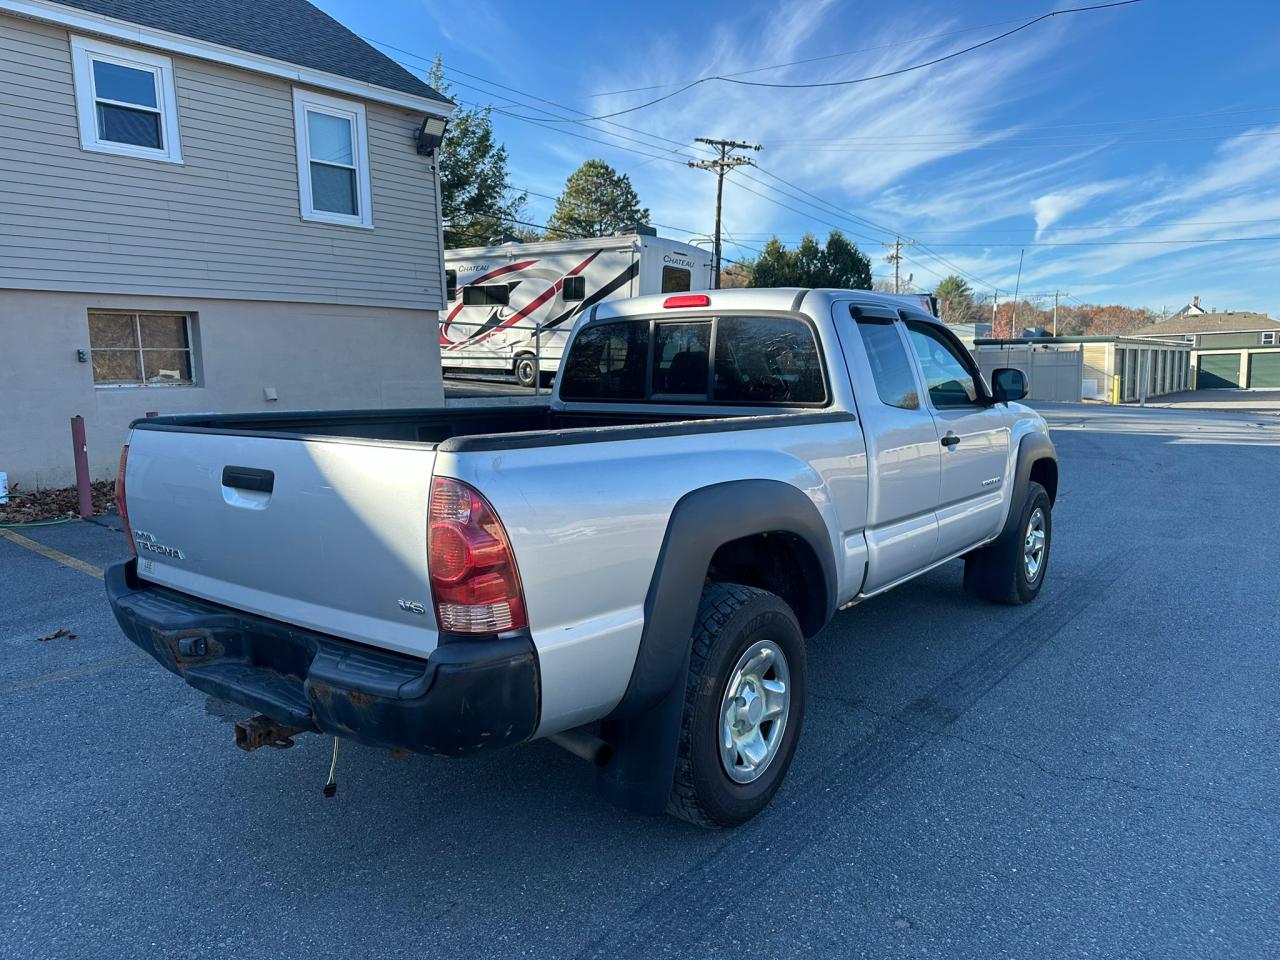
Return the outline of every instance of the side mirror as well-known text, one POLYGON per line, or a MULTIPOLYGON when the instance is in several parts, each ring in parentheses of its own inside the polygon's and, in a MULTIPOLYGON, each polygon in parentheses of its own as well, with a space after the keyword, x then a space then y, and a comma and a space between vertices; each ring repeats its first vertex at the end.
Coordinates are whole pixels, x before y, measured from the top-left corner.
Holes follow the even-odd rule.
POLYGON ((1027 396, 1027 389, 1025 376, 1021 370, 1014 368, 998 368, 993 371, 991 379, 993 398, 997 403, 1021 400, 1027 396))

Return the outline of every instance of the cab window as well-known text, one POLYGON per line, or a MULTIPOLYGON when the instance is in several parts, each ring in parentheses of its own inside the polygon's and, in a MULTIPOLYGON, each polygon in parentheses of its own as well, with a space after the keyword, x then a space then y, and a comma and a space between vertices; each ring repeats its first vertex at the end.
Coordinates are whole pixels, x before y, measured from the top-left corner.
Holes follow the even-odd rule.
POLYGON ((908 320, 907 325, 910 340, 921 365, 931 402, 938 409, 972 406, 979 404, 978 382, 969 359, 959 353, 963 348, 951 342, 946 335, 929 324, 908 320))
POLYGON ((561 397, 565 399, 595 400, 644 399, 646 395, 646 373, 648 364, 649 322, 620 321, 587 327, 575 337, 569 349, 560 387, 561 397))
POLYGON ((654 395, 694 396, 705 399, 708 391, 708 374, 711 325, 709 321, 681 323, 659 323, 655 325, 652 391, 654 395))
POLYGON ((725 317, 717 320, 714 375, 715 379, 713 399, 717 401, 747 404, 821 404, 827 400, 821 362, 812 330, 804 321, 785 318, 751 317, 725 317))

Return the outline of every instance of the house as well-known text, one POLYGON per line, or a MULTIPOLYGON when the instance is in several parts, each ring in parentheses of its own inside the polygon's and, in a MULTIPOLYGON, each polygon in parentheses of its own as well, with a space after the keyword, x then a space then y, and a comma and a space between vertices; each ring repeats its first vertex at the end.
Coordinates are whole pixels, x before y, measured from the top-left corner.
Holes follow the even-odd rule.
POLYGON ((1200 296, 1194 296, 1192 302, 1167 318, 1132 332, 1133 336, 1181 340, 1201 349, 1213 349, 1234 347, 1271 346, 1280 342, 1280 321, 1272 320, 1264 313, 1206 310, 1200 306, 1200 296))
POLYGON ((92 475, 111 477, 130 421, 147 413, 417 406, 443 400, 436 326, 444 289, 438 177, 433 158, 451 102, 305 0, 0 0, 0 180, 0 469, 24 487, 68 485, 73 478, 68 418, 81 413, 86 421, 92 475))

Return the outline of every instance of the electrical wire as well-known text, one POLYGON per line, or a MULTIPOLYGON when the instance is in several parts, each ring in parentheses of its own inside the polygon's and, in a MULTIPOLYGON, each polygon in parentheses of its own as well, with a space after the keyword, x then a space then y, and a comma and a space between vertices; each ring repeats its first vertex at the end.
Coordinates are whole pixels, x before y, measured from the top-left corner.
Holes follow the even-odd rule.
MULTIPOLYGON (((1140 3, 1144 0, 1112 0, 1112 2, 1056 10, 1031 19, 1008 31, 948 54, 902 68, 871 75, 843 80, 802 83, 784 83, 749 80, 723 75, 702 78, 686 84, 671 92, 631 107, 584 118, 591 120, 600 121, 642 110, 672 98, 696 86, 713 81, 768 88, 807 89, 847 86, 901 75, 926 68, 961 56, 1002 40, 1050 18, 1066 14, 1089 12, 1140 3)), ((560 122, 577 122, 566 120, 560 122)))

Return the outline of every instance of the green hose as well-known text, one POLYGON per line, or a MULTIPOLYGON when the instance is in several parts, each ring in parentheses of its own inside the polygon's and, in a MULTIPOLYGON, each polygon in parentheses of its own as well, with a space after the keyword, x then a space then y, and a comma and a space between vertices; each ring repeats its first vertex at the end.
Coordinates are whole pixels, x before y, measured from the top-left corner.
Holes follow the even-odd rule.
POLYGON ((0 529, 17 529, 57 525, 72 522, 81 518, 75 517, 61 517, 61 518, 39 521, 33 521, 22 523, 0 523, 0 529))

